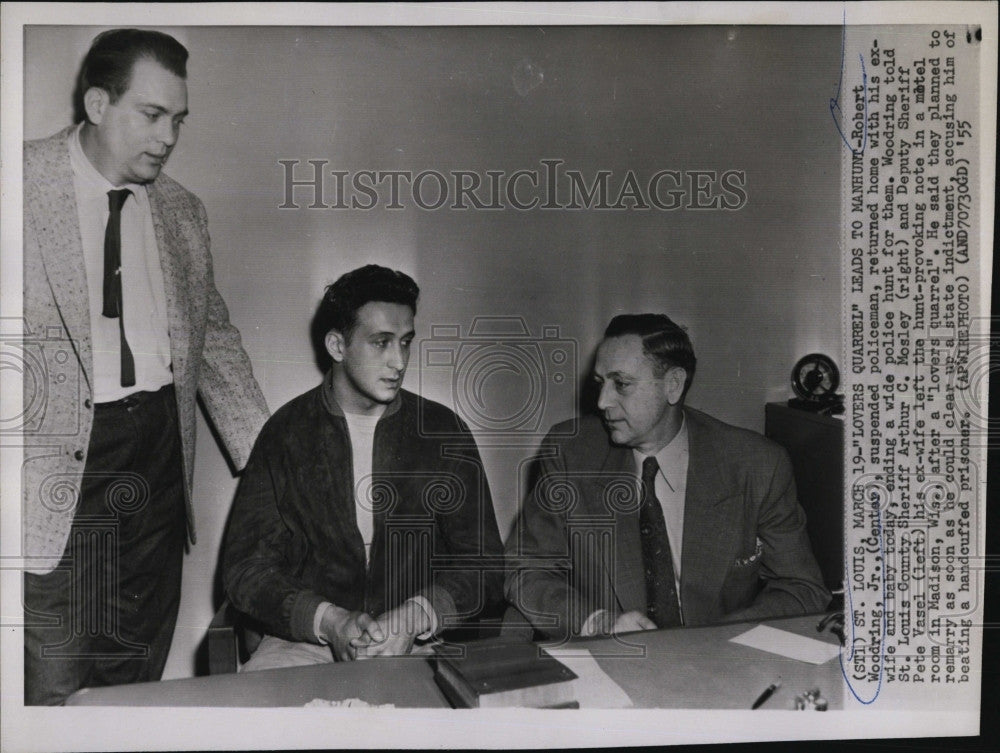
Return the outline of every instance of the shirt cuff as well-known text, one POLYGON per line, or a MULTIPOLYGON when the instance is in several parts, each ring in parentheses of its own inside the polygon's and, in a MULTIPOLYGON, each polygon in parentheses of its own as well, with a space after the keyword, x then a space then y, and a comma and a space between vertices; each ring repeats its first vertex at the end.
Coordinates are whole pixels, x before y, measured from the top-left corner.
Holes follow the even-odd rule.
POLYGON ((427 640, 435 634, 438 628, 439 624, 437 613, 428 599, 421 595, 415 595, 406 601, 415 603, 421 607, 428 617, 430 621, 430 626, 428 630, 416 637, 421 640, 427 640))
POLYGON ((327 601, 323 601, 318 606, 314 615, 313 622, 313 633, 321 645, 329 645, 329 642, 321 632, 322 617, 328 607, 333 605, 332 603, 327 601))
POLYGON ((589 616, 584 622, 581 627, 580 632, 580 637, 591 637, 598 634, 598 626, 606 613, 607 615, 607 610, 603 609, 598 609, 589 616))

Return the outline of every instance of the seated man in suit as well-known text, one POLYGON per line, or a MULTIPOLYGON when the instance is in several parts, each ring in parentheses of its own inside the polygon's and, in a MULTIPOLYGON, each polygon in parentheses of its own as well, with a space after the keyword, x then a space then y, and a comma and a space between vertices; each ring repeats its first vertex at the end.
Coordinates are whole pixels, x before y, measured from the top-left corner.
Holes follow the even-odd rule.
POLYGON ((525 500, 516 529, 508 541, 507 599, 540 631, 554 638, 776 617, 824 610, 830 601, 807 538, 804 513, 797 502, 790 462, 784 450, 756 433, 730 426, 683 404, 697 363, 687 333, 663 314, 615 316, 597 350, 593 377, 599 386, 598 415, 581 417, 574 433, 564 425, 553 430, 540 447, 538 477, 525 500))
POLYGON ((280 408, 262 429, 239 486, 224 544, 223 565, 226 590, 233 605, 262 624, 267 633, 244 671, 411 652, 415 639, 425 639, 465 618, 502 603, 502 575, 482 568, 482 558, 500 559, 502 547, 490 495, 476 445, 466 425, 449 409, 401 389, 413 339, 418 287, 408 275, 371 264, 346 274, 327 288, 315 320, 333 363, 322 383, 280 408))

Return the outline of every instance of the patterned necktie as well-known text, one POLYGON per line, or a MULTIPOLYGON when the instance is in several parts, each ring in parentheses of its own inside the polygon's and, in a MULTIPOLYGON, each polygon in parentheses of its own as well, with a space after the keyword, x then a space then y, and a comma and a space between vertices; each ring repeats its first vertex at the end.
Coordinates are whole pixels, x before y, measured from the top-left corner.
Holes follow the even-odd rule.
POLYGON ((675 582, 672 554, 662 509, 655 492, 655 478, 659 469, 656 457, 646 457, 643 463, 642 474, 643 498, 639 518, 647 598, 647 616, 661 628, 681 626, 682 622, 675 582))
POLYGON ((105 232, 104 251, 103 304, 102 315, 108 318, 117 318, 119 322, 121 362, 121 386, 126 387, 134 386, 136 382, 133 356, 126 340, 122 308, 121 259, 121 210, 131 191, 126 189, 108 191, 109 205, 109 216, 105 232))

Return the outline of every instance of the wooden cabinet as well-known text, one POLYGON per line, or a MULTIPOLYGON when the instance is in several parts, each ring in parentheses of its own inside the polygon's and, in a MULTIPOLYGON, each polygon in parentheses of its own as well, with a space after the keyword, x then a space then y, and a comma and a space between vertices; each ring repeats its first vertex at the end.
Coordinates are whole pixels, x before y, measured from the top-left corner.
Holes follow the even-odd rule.
POLYGON ((844 567, 844 475, 843 471, 844 423, 842 419, 790 408, 783 403, 768 403, 765 407, 765 435, 785 448, 791 458, 799 502, 807 517, 807 529, 812 546, 827 587, 832 590, 842 588, 844 567))

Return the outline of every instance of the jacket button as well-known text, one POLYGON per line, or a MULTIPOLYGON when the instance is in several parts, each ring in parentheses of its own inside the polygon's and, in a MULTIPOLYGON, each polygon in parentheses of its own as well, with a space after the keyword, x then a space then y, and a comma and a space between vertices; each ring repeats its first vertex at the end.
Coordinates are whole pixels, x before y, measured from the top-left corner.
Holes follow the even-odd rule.
POLYGON ((89 410, 92 406, 92 402, 89 398, 84 400, 84 407, 89 410))
POLYGON ((85 456, 84 452, 82 450, 78 450, 74 452, 74 458, 79 461, 83 461, 85 456))

